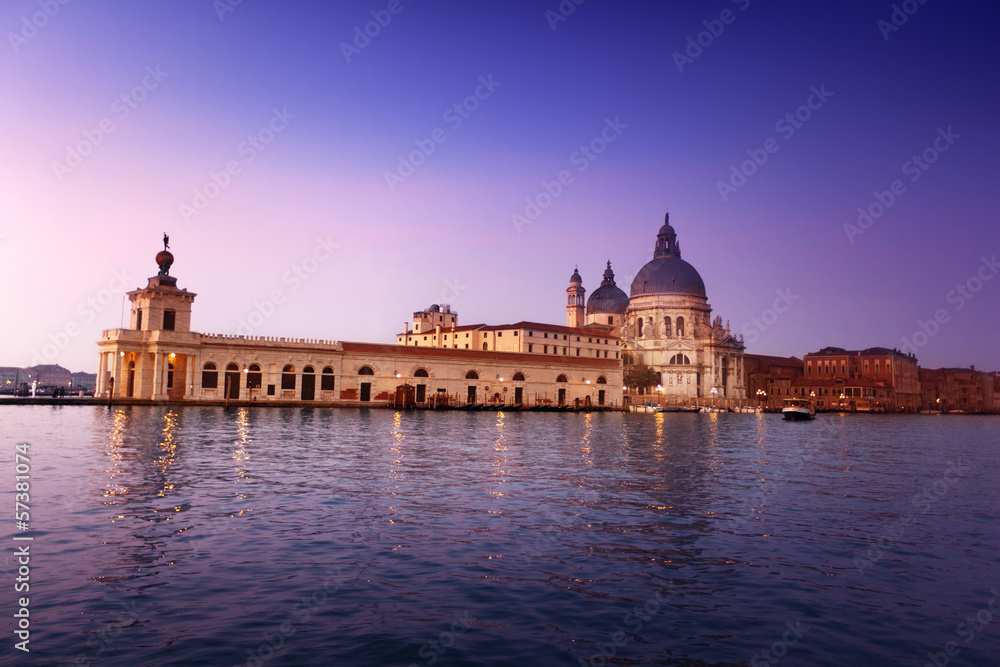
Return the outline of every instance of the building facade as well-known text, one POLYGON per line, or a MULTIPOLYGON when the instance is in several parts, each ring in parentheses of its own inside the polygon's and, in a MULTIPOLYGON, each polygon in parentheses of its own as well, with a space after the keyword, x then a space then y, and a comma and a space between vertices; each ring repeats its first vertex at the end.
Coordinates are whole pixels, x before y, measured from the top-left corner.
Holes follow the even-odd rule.
POLYGON ((704 284, 696 269, 681 258, 680 246, 668 216, 658 233, 653 259, 638 272, 632 283, 622 326, 622 346, 626 363, 644 364, 659 374, 663 400, 669 404, 705 403, 705 399, 720 400, 728 404, 745 402, 747 397, 743 364, 744 346, 742 340, 731 333, 728 322, 724 327, 720 316, 713 319, 704 284))
MULTIPOLYGON (((920 380, 916 356, 893 349, 875 347, 857 351, 850 351, 836 347, 827 347, 804 356, 804 377, 806 381, 831 380, 836 382, 831 386, 843 388, 846 398, 853 396, 856 389, 863 392, 866 385, 851 381, 864 380, 872 387, 885 389, 884 401, 879 401, 878 409, 893 412, 915 412, 920 410, 921 400, 920 380), (846 391, 848 386, 852 389, 851 394, 846 391)), ((832 394, 839 398, 839 392, 832 394)))
POLYGON ((401 388, 410 392, 417 403, 427 405, 509 405, 620 406, 622 398, 619 342, 602 332, 524 322, 502 327, 457 327, 457 314, 437 306, 415 313, 414 326, 398 339, 400 344, 372 344, 328 340, 206 334, 190 330, 194 293, 178 288, 176 278, 168 274, 174 257, 165 250, 156 257, 161 269, 144 288, 130 292, 130 328, 103 331, 99 346, 98 395, 121 399, 184 402, 246 401, 274 403, 314 403, 349 405, 387 404, 395 401, 401 388))

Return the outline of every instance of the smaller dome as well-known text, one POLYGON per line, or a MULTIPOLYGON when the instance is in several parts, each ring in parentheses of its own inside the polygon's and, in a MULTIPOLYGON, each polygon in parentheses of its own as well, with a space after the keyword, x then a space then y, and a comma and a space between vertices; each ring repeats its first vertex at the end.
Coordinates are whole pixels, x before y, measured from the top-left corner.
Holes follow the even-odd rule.
POLYGON ((575 268, 573 273, 570 278, 570 283, 577 283, 582 284, 582 278, 579 273, 577 268, 575 268))
POLYGON ((428 310, 428 312, 435 313, 440 312, 440 306, 437 304, 431 304, 431 305, 428 310))
POLYGON ((169 275, 169 270, 174 261, 174 256, 166 249, 157 253, 155 260, 159 268, 160 268, 159 275, 164 276, 169 275))
POLYGON ((593 292, 587 302, 587 314, 624 314, 629 302, 629 296, 616 285, 610 261, 608 261, 601 286, 593 292))

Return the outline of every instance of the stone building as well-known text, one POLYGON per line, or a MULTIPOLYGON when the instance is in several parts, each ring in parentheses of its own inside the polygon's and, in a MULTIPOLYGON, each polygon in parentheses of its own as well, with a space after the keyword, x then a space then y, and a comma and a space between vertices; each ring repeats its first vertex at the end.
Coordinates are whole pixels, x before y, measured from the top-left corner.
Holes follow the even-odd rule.
POLYGON ((723 404, 741 403, 747 398, 743 365, 744 346, 741 338, 736 338, 718 316, 713 320, 702 278, 693 266, 681 258, 681 249, 668 215, 658 233, 653 259, 640 270, 632 282, 622 327, 622 347, 626 363, 641 363, 654 369, 660 377, 664 401, 669 404, 705 403, 705 399, 719 400, 723 404))
POLYGON ((997 378, 994 374, 977 372, 974 368, 947 368, 931 369, 919 368, 921 391, 921 406, 923 410, 930 411, 973 413, 992 412, 998 411, 995 401, 994 385, 997 378))
MULTIPOLYGON (((914 355, 892 349, 877 347, 856 351, 835 347, 827 347, 804 356, 804 376, 807 381, 820 380, 832 380, 835 384, 823 388, 831 390, 830 396, 839 398, 842 389, 847 400, 856 395, 863 399, 864 388, 861 384, 850 382, 854 380, 865 380, 870 382, 872 387, 886 388, 885 397, 886 404, 879 406, 887 411, 915 412, 920 410, 921 392, 917 361, 914 355)), ((825 405, 829 405, 828 400, 824 399, 825 405)))
POLYGON ((792 382, 803 375, 803 361, 795 357, 781 357, 746 353, 744 357, 744 367, 746 375, 747 396, 755 405, 767 410, 778 410, 783 406, 784 398, 792 398, 792 382))
POLYGON ((411 392, 417 403, 460 405, 470 404, 615 406, 622 404, 620 342, 603 331, 524 322, 498 327, 457 327, 457 314, 437 306, 415 313, 413 329, 406 326, 396 345, 255 336, 205 334, 190 330, 195 294, 177 287, 177 279, 168 273, 174 257, 166 249, 156 256, 161 271, 143 288, 127 293, 131 303, 129 328, 103 331, 99 345, 98 395, 131 400, 198 402, 230 400, 276 403, 347 405, 388 404, 400 391, 411 392))

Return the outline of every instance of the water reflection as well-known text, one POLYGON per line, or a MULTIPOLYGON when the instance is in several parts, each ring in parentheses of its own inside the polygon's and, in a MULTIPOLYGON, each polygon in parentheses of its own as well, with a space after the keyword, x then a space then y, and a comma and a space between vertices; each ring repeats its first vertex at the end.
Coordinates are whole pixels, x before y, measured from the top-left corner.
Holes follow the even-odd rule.
MULTIPOLYGON (((236 477, 234 481, 236 488, 236 501, 244 501, 247 497, 242 490, 248 479, 246 468, 250 457, 247 447, 253 440, 250 435, 249 409, 245 408, 240 408, 237 413, 237 432, 238 438, 234 443, 234 449, 232 455, 236 477)), ((240 509, 238 513, 242 514, 244 510, 240 509)))
POLYGON ((496 499, 504 496, 504 485, 507 481, 508 449, 504 432, 506 416, 506 412, 498 410, 495 424, 496 436, 492 443, 494 454, 492 462, 492 474, 494 486, 488 493, 496 499))

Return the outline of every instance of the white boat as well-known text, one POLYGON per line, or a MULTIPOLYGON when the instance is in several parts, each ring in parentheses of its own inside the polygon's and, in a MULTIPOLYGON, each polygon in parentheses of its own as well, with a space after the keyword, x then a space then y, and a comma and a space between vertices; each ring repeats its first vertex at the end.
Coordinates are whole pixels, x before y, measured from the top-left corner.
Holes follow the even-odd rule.
POLYGON ((784 405, 782 409, 783 419, 790 421, 810 420, 815 418, 815 407, 812 400, 801 398, 788 398, 784 400, 784 405))

